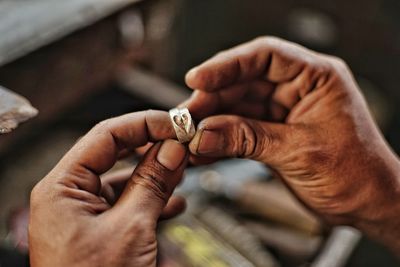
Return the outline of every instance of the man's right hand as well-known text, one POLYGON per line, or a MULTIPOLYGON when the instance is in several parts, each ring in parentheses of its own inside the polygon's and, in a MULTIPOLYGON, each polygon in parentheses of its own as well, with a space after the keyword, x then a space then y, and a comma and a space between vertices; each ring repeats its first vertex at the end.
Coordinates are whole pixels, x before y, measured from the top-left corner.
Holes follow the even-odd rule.
POLYGON ((191 152, 198 156, 195 160, 202 162, 210 160, 206 158, 239 157, 254 159, 266 163, 279 175, 301 201, 327 221, 333 224, 347 224, 356 226, 400 252, 399 212, 400 168, 399 160, 387 145, 372 119, 365 102, 351 73, 342 60, 310 51, 295 44, 274 38, 264 37, 221 53, 190 71, 186 78, 188 86, 195 90, 194 94, 184 105, 188 107, 196 119, 202 119, 197 133, 190 145, 191 152))

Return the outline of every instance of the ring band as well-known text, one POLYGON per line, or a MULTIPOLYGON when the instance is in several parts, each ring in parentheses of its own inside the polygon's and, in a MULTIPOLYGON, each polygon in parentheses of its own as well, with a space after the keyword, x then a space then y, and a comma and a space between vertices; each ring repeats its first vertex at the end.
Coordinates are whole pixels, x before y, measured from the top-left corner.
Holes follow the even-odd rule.
POLYGON ((196 132, 194 123, 190 114, 189 110, 187 108, 177 109, 179 108, 174 108, 169 111, 170 118, 176 133, 177 138, 181 144, 182 143, 190 142, 193 138, 196 132))

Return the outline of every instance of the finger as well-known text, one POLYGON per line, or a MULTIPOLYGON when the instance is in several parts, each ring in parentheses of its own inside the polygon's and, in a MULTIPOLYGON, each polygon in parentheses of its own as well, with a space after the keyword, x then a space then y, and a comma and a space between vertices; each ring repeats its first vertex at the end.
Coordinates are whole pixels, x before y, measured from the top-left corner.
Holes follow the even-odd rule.
POLYGON ((134 167, 127 167, 129 168, 124 168, 119 170, 108 173, 101 177, 102 184, 110 184, 111 186, 118 185, 118 184, 126 182, 131 176, 134 170, 134 167))
POLYGON ((136 149, 136 151, 137 155, 141 157, 142 156, 155 144, 151 142, 150 142, 148 143, 147 144, 136 149))
POLYGON ((186 147, 174 140, 167 140, 162 143, 155 144, 145 155, 143 159, 136 168, 132 176, 129 180, 124 191, 112 210, 112 215, 123 221, 128 220, 132 214, 139 214, 154 221, 158 220, 171 194, 182 178, 184 167, 186 166, 188 155, 186 147))
POLYGON ((111 185, 107 184, 103 184, 101 189, 100 196, 104 198, 107 202, 109 205, 113 205, 116 201, 117 197, 116 193, 114 189, 111 185))
POLYGON ((168 201, 168 202, 164 208, 160 217, 161 221, 162 220, 170 219, 177 216, 182 213, 183 213, 186 208, 186 201, 183 197, 177 196, 172 196, 168 201))
POLYGON ((209 117, 201 122, 195 137, 189 145, 191 153, 199 156, 216 157, 232 157, 247 158, 257 160, 273 166, 278 163, 282 153, 286 153, 288 148, 287 136, 291 136, 292 126, 281 124, 263 122, 249 119, 237 116, 224 115, 209 117))
POLYGON ((132 113, 126 115, 104 121, 100 123, 96 126, 87 134, 66 154, 53 171, 64 173, 68 172, 68 175, 61 175, 64 184, 78 188, 97 194, 100 192, 101 184, 98 176, 111 168, 116 162, 119 152, 124 149, 132 149, 145 144, 150 141, 162 140, 175 137, 175 133, 171 124, 168 113, 160 111, 146 111, 142 112, 132 113))
POLYGON ((257 80, 253 82, 252 82, 248 92, 246 93, 245 98, 252 101, 257 102, 263 102, 269 98, 274 91, 276 87, 276 84, 263 80, 257 80))
POLYGON ((219 90, 214 92, 207 92, 199 90, 196 90, 189 99, 180 105, 188 108, 195 119, 200 120, 208 116, 218 114, 230 109, 244 100, 242 99, 253 99, 256 101, 261 102, 266 99, 273 93, 274 85, 269 82, 260 80, 256 80, 254 81, 237 84, 219 90), (204 108, 206 104, 208 108, 204 108))
POLYGON ((316 77, 312 77, 318 73, 309 68, 304 68, 301 74, 296 77, 288 82, 284 82, 276 86, 276 89, 273 94, 272 99, 277 103, 289 110, 293 108, 305 95, 304 88, 315 88, 316 77))
POLYGON ((249 102, 243 102, 241 103, 240 103, 234 107, 229 111, 229 114, 239 115, 240 116, 244 116, 248 118, 257 119, 265 119, 267 114, 267 108, 265 103, 249 102))
POLYGON ((280 83, 292 80, 300 74, 305 66, 313 65, 317 62, 317 57, 315 53, 296 44, 271 37, 263 37, 218 54, 214 57, 197 67, 188 72, 186 76, 186 83, 190 88, 208 91, 213 91, 221 89, 237 83, 241 83, 255 79, 262 78, 274 83, 280 83))
POLYGON ((133 154, 135 152, 129 149, 121 149, 118 153, 118 160, 121 160, 127 158, 133 154))
POLYGON ((132 167, 128 167, 130 168, 125 168, 120 170, 109 173, 101 177, 102 188, 100 194, 101 196, 105 198, 110 205, 112 205, 117 201, 126 185, 127 181, 129 180, 132 175, 134 168, 132 167))
POLYGON ((284 122, 285 118, 286 119, 289 112, 289 110, 284 107, 276 102, 272 99, 271 98, 268 102, 267 107, 267 119, 272 122, 284 122))
POLYGON ((195 94, 198 105, 193 102, 191 103, 187 103, 187 106, 190 111, 193 118, 198 121, 212 115, 221 114, 227 114, 242 115, 251 118, 261 119, 266 117, 267 109, 268 108, 266 102, 268 101, 262 102, 249 101, 246 99, 241 99, 234 103, 230 103, 223 101, 221 97, 217 96, 218 94, 209 93, 205 92, 197 91, 195 94), (205 108, 205 103, 207 105, 205 108))
POLYGON ((212 164, 216 162, 222 158, 216 158, 203 156, 199 156, 191 154, 189 157, 189 161, 192 165, 196 166, 200 166, 212 164))
POLYGON ((192 117, 196 120, 200 120, 208 116, 219 113, 227 107, 234 105, 240 101, 244 96, 249 89, 250 84, 237 84, 219 91, 215 92, 195 91, 189 99, 180 105, 180 107, 186 107, 190 110, 192 117), (203 108, 205 103, 207 103, 207 108, 203 108))

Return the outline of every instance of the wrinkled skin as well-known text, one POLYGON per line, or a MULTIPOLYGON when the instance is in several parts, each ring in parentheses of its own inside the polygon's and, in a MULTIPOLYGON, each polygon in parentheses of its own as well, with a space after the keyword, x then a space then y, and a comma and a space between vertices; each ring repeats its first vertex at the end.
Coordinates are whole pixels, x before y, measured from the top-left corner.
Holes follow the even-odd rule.
MULTIPOLYGON (((194 139, 189 146, 191 153, 190 160, 196 164, 203 164, 227 157, 241 157, 257 160, 270 166, 302 202, 329 223, 353 225, 385 244, 400 254, 399 180, 400 162, 385 142, 370 115, 364 100, 349 70, 341 60, 313 52, 291 43, 274 38, 260 38, 251 42, 221 53, 188 73, 186 79, 188 86, 195 90, 193 96, 184 104, 201 123, 194 139)), ((185 147, 172 140, 157 142, 175 137, 167 112, 149 111, 129 114, 103 122, 96 126, 73 147, 58 164, 34 189, 31 196, 31 211, 29 233, 31 266, 155 266, 157 250, 156 229, 158 220, 176 215, 185 208, 182 199, 170 197, 175 187, 179 182, 189 157, 185 147), (100 178, 102 174, 112 167, 116 160, 149 142, 154 142, 135 170, 100 178), (168 153, 159 159, 160 153, 168 142, 168 153)))
POLYGON ((253 159, 267 164, 288 186, 300 200, 329 223, 353 225, 388 245, 400 254, 399 184, 400 168, 398 159, 385 142, 371 117, 366 104, 350 71, 342 60, 311 51, 292 43, 275 38, 263 37, 221 53, 190 71, 186 77, 187 85, 195 90, 192 97, 181 105, 187 107, 200 122, 199 129, 190 146, 191 153, 198 155, 191 160, 200 165, 224 157, 240 157, 253 159))
POLYGON ((58 164, 34 189, 31 195, 31 211, 29 231, 30 253, 31 266, 81 266, 139 266, 156 266, 157 245, 156 236, 157 221, 161 218, 167 218, 175 215, 184 209, 184 200, 176 197, 170 198, 171 193, 180 180, 188 158, 187 148, 173 140, 166 140, 163 144, 157 143, 148 150, 142 161, 136 168, 132 175, 132 170, 107 176, 102 179, 98 176, 113 166, 118 157, 150 141, 164 140, 175 136, 167 113, 159 111, 148 111, 129 114, 103 122, 96 126, 73 147, 58 164), (166 142, 170 145, 163 161, 159 161, 159 153, 166 142), (168 168, 160 164, 166 160, 170 163, 168 168))

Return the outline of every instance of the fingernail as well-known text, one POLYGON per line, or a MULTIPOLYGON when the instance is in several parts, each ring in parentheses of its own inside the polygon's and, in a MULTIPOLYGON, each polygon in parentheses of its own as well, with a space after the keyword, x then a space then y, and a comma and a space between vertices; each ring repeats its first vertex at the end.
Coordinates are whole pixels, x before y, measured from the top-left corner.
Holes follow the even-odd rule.
POLYGON ((186 148, 181 144, 175 140, 165 140, 162 144, 158 152, 157 157, 157 161, 166 168, 172 171, 176 170, 182 163, 183 161, 186 156, 186 148))
POLYGON ((205 130, 201 133, 201 134, 200 138, 198 142, 197 153, 200 154, 209 154, 218 152, 222 150, 224 146, 224 135, 217 131, 205 130))

